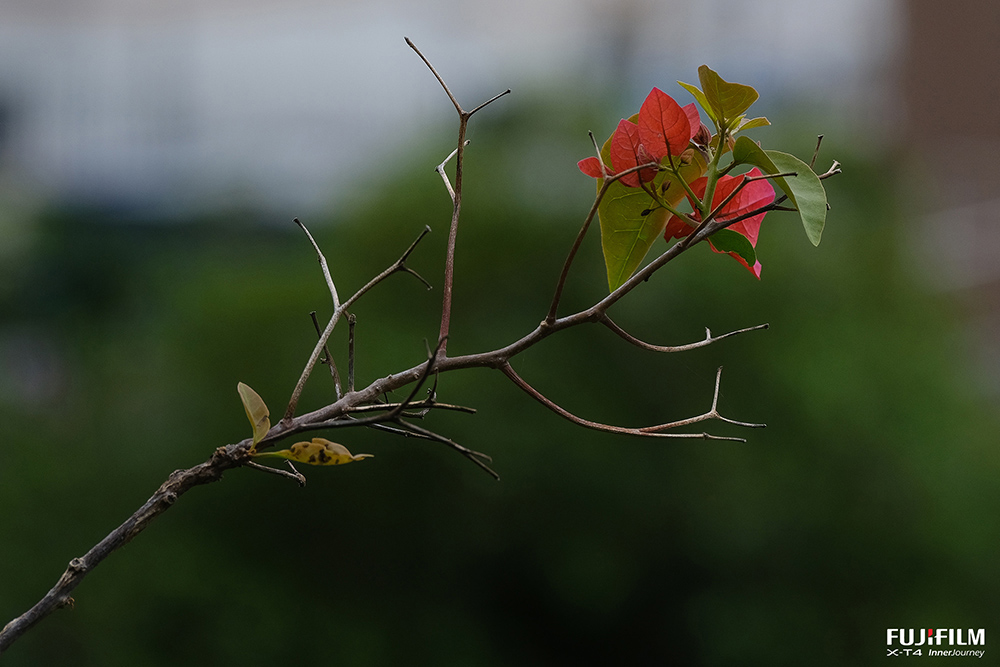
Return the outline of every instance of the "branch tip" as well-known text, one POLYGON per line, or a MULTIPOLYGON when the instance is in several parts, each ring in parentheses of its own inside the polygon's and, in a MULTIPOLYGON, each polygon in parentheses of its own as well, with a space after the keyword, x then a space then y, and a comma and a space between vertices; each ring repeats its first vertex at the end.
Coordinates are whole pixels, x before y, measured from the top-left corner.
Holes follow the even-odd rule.
POLYGON ((817 158, 825 135, 820 134, 817 138, 817 142, 815 148, 814 153, 810 162, 810 168, 811 170, 814 166, 817 158))
POLYGON ((419 49, 408 37, 403 37, 406 43, 420 58, 438 81, 461 117, 466 115, 455 97, 450 90, 444 80, 430 62, 419 49))
POLYGON ((477 112, 500 98, 512 92, 509 88, 504 91, 494 96, 485 102, 476 107, 465 115, 466 119, 470 117, 477 112))

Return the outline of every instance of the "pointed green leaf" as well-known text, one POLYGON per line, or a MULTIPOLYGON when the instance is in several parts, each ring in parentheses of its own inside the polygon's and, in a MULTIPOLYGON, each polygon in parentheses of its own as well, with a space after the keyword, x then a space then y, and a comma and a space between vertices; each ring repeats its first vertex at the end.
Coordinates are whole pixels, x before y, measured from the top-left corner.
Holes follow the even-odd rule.
POLYGON ((728 126, 733 119, 742 114, 758 99, 759 95, 754 88, 741 84, 727 82, 706 65, 701 65, 698 70, 703 93, 719 124, 728 126))
POLYGON ((807 164, 793 155, 769 149, 766 153, 779 173, 786 172, 795 172, 798 176, 783 179, 789 188, 787 192, 798 210, 807 236, 814 246, 818 246, 821 240, 827 213, 827 197, 822 182, 807 164))
POLYGON ((747 130, 770 125, 770 123, 766 117, 758 117, 747 120, 742 120, 737 127, 736 132, 739 132, 747 130))
POLYGON ((653 199, 640 188, 627 187, 618 181, 610 185, 598 208, 602 243, 608 278, 609 290, 613 291, 623 284, 637 269, 653 243, 662 234, 666 224, 667 211, 659 207, 643 217, 642 213, 653 206, 653 199))
POLYGON ((238 392, 253 430, 253 440, 252 445, 255 446, 267 433, 270 429, 269 412, 267 407, 262 399, 254 390, 244 383, 240 382, 238 385, 238 392))
MULTIPOLYGON (((664 208, 655 207, 652 198, 643 189, 625 186, 619 180, 610 185, 598 208, 602 244, 610 291, 617 289, 637 270, 652 245, 664 232, 668 213, 664 208), (642 212, 652 209, 645 217, 642 212)), ((664 184, 670 184, 662 197, 670 206, 676 206, 685 197, 685 190, 674 174, 662 170, 650 186, 661 190, 664 184)), ((678 169, 681 175, 689 184, 703 174, 708 165, 701 151, 692 151, 685 154, 691 161, 678 169)), ((609 147, 607 142, 601 152, 603 157, 609 147)))
POLYGON ((370 454, 363 454, 353 455, 342 445, 330 441, 324 438, 313 438, 312 440, 295 443, 288 449, 272 452, 265 452, 254 454, 255 458, 274 457, 287 459, 311 465, 339 465, 372 457, 370 454))
POLYGON ((756 259, 755 249, 747 238, 738 232, 728 229, 722 229, 712 234, 709 240, 716 250, 723 252, 733 252, 737 254, 746 261, 748 266, 753 267, 757 260, 756 259))
POLYGON ((718 119, 712 107, 702 90, 693 85, 678 81, 677 83, 686 89, 692 95, 713 121, 718 122, 718 119))
POLYGON ((826 193, 821 181, 807 164, 790 154, 769 150, 763 150, 747 136, 737 138, 732 157, 736 163, 755 165, 768 174, 789 173, 793 172, 798 175, 772 179, 785 193, 799 212, 806 235, 814 245, 819 245, 825 224, 827 205, 826 193))

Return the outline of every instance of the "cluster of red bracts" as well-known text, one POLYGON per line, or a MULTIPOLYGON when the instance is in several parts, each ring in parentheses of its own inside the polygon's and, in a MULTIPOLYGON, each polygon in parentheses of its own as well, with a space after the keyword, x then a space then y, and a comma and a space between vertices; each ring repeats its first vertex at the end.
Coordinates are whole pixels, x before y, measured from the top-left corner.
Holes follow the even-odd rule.
MULTIPOLYGON (((611 138, 608 149, 611 165, 604 164, 598 157, 588 157, 577 164, 583 174, 600 179, 646 164, 678 165, 687 161, 687 152, 710 144, 710 131, 702 123, 695 103, 682 107, 671 97, 655 87, 643 103, 634 121, 622 119, 611 138)), ((711 207, 713 211, 735 191, 739 190, 714 217, 721 222, 734 219, 772 203, 775 197, 774 189, 757 168, 746 174, 737 176, 726 175, 718 177, 711 207)), ((764 212, 738 221, 728 228, 745 237, 755 248, 764 212)), ((695 230, 687 221, 672 215, 668 218, 664 235, 665 239, 684 238, 695 230)), ((627 174, 619 179, 626 187, 639 188, 655 179, 658 170, 650 168, 627 174)), ((702 176, 689 183, 692 192, 700 199, 704 198, 708 178, 702 176)), ((735 252, 729 254, 760 279, 760 261, 751 266, 735 252)), ((698 205, 691 201, 693 212, 690 218, 699 222, 698 205)))

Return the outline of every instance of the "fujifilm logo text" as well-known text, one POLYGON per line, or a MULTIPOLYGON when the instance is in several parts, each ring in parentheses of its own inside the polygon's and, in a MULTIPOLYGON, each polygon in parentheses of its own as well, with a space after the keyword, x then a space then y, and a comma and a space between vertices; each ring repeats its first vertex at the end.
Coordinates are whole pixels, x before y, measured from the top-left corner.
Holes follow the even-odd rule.
POLYGON ((887 645, 891 646, 895 644, 911 647, 927 645, 939 646, 943 644, 951 646, 985 646, 985 629, 975 629, 905 629, 889 628, 887 632, 887 645))

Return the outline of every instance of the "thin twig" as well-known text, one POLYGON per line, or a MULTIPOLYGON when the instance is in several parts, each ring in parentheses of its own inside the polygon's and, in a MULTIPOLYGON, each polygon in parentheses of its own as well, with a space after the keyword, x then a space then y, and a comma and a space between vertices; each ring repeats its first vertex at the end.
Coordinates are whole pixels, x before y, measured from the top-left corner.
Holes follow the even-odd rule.
POLYGON ((841 167, 841 165, 838 161, 834 160, 831 166, 827 171, 822 174, 818 175, 819 180, 824 180, 832 176, 843 173, 841 167))
POLYGON ((401 414, 408 407, 412 405, 414 398, 433 371, 441 350, 446 343, 448 339, 442 339, 438 341, 436 349, 430 352, 423 372, 418 379, 410 393, 405 400, 394 407, 386 414, 386 419, 393 419, 401 414))
POLYGON ((714 220, 718 219, 724 207, 730 203, 749 183, 759 180, 766 180, 775 178, 792 177, 799 175, 795 172, 785 172, 777 174, 762 174, 758 176, 752 176, 744 175, 741 181, 710 213, 702 225, 708 224, 714 220))
MULTIPOLYGON (((561 297, 571 266, 598 209, 611 184, 630 174, 646 168, 659 168, 658 163, 648 163, 624 170, 616 174, 610 174, 601 160, 603 179, 602 184, 563 265, 549 310, 544 321, 546 325, 551 325, 556 319, 561 297)), ((596 149, 596 143, 591 132, 590 134, 596 149)), ((598 159, 600 162, 600 155, 598 149, 598 159)))
POLYGON ((556 318, 561 297, 571 266, 598 209, 600 203, 611 182, 605 180, 573 244, 563 265, 549 310, 544 321, 550 325, 556 318))
POLYGON ((706 338, 700 341, 676 346, 660 346, 647 343, 631 335, 611 320, 609 316, 605 315, 599 320, 612 331, 628 342, 640 348, 652 351, 669 353, 686 351, 706 346, 729 337, 740 334, 769 328, 769 324, 764 324, 732 331, 719 336, 713 336, 710 329, 706 328, 706 338))
POLYGON ((334 309, 340 308, 339 297, 325 257, 317 243, 307 228, 298 218, 294 218, 293 222, 301 228, 317 253, 319 262, 325 279, 333 301, 334 309))
MULTIPOLYGON (((302 419, 305 423, 289 427, 283 433, 275 434, 274 439, 306 430, 317 430, 327 428, 350 427, 365 426, 394 420, 411 407, 424 407, 431 404, 427 402, 413 402, 413 397, 417 394, 440 360, 438 353, 441 343, 439 343, 427 360, 420 366, 418 374, 413 380, 415 384, 405 401, 393 403, 388 402, 364 405, 355 405, 347 406, 332 419, 308 420, 302 419), (348 415, 352 412, 363 412, 378 409, 386 410, 384 414, 376 414, 368 417, 356 418, 348 415)), ((270 442, 272 437, 270 433, 261 442, 270 442)), ((458 405, 452 409, 462 409, 458 405)), ((378 383, 373 383, 369 388, 378 383)))
MULTIPOLYGON (((327 345, 323 345, 323 349, 325 356, 320 362, 328 364, 335 387, 335 393, 338 400, 342 397, 342 389, 338 370, 335 361, 332 356, 327 345)), ((318 336, 322 336, 322 330, 316 315, 316 311, 311 311, 310 316, 318 336)))
POLYGON ((429 439, 424 436, 397 427, 389 426, 383 423, 373 423, 367 425, 368 428, 385 432, 406 438, 429 439))
POLYGON ((477 414, 477 409, 460 405, 437 402, 436 400, 427 399, 427 400, 408 403, 383 403, 353 407, 346 411, 353 414, 371 412, 379 412, 394 409, 401 406, 405 409, 414 410, 426 410, 430 409, 460 412, 468 414, 477 414))
POLYGON ((437 80, 453 104, 457 112, 461 115, 465 113, 457 100, 450 90, 442 77, 438 73, 431 63, 408 37, 403 37, 406 43, 421 59, 437 80))
POLYGON ((439 442, 457 451, 469 460, 485 471, 498 481, 500 480, 500 475, 487 464, 492 462, 492 458, 484 453, 469 449, 444 436, 401 419, 396 419, 397 423, 416 434, 422 436, 427 439, 439 442))
POLYGON ((814 153, 811 160, 809 165, 811 169, 813 169, 819 153, 824 137, 822 134, 818 135, 814 153))
POLYGON ((509 88, 494 96, 471 110, 467 114, 468 117, 470 117, 488 105, 492 103, 502 97, 512 92, 509 88))
MULTIPOLYGON (((786 209, 780 205, 788 199, 787 195, 782 195, 771 203, 755 209, 725 220, 714 220, 709 226, 701 226, 681 241, 688 241, 685 247, 691 247, 710 237, 718 231, 729 227, 743 220, 761 215, 773 211, 786 209)), ((792 210, 797 212, 797 208, 792 210)))
MULTIPOLYGON (((452 202, 454 204, 456 198, 456 194, 448 178, 445 168, 448 162, 457 155, 459 149, 457 148, 449 154, 435 169, 442 179, 452 202)), ((466 140, 463 145, 468 147, 470 141, 466 140)))
POLYGON ((685 420, 641 428, 620 427, 589 420, 576 416, 546 397, 525 381, 506 363, 499 369, 517 386, 530 396, 557 414, 578 425, 595 430, 625 435, 665 438, 690 439, 723 440, 745 442, 744 438, 718 436, 707 433, 662 433, 663 430, 689 425, 712 418, 722 419, 714 410, 709 413, 685 420))
POLYGON ((304 475, 293 468, 293 472, 286 471, 281 469, 255 463, 251 461, 247 461, 243 465, 252 469, 267 473, 276 475, 290 479, 297 482, 300 487, 305 487, 307 481, 304 475))
POLYGON ((718 404, 720 388, 722 367, 717 369, 712 405, 709 411, 699 416, 652 427, 647 427, 639 430, 648 433, 658 433, 664 430, 689 426, 699 422, 713 419, 739 426, 749 428, 763 428, 767 425, 760 423, 752 423, 739 421, 727 418, 720 414, 718 410, 718 404))
POLYGON ((426 234, 430 232, 430 228, 425 226, 423 230, 400 258, 389 267, 376 276, 338 307, 334 311, 329 322, 320 337, 294 389, 282 421, 287 427, 294 416, 297 405, 306 381, 311 373, 328 339, 343 313, 349 308, 362 296, 378 284, 393 274, 400 271, 406 272, 405 261, 413 251, 426 234))
MULTIPOLYGON (((700 221, 692 232, 678 243, 686 248, 692 246, 718 231, 752 215, 741 215, 736 218, 728 218, 719 221, 719 216, 724 207, 730 203, 745 186, 754 181, 787 176, 798 176, 794 171, 780 174, 764 174, 754 177, 745 175, 739 184, 717 205, 700 221), (712 226, 717 221, 724 224, 712 226)), ((759 211, 766 212, 772 208, 762 207, 759 211)), ((771 206, 777 202, 772 202, 771 206)))
POLYGON ((468 122, 472 115, 504 95, 511 93, 509 88, 466 113, 441 76, 430 62, 409 38, 404 38, 406 42, 417 54, 439 82, 453 104, 459 116, 459 126, 457 148, 455 152, 456 160, 455 182, 453 188, 444 175, 443 164, 438 169, 444 179, 453 203, 452 216, 447 245, 443 290, 441 320, 438 340, 445 344, 439 346, 439 355, 446 358, 446 342, 449 337, 454 284, 455 254, 463 188, 464 152, 467 144, 466 137, 468 122))
POLYGON ((348 392, 355 392, 355 338, 356 316, 353 314, 348 314, 348 325, 349 329, 348 334, 348 392))

